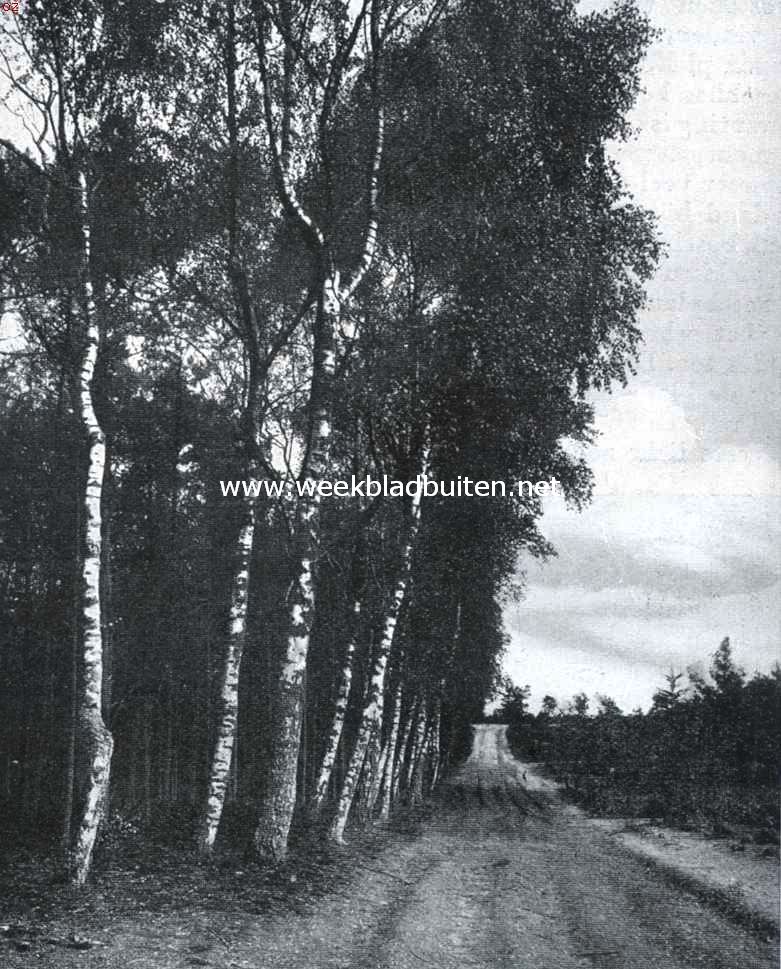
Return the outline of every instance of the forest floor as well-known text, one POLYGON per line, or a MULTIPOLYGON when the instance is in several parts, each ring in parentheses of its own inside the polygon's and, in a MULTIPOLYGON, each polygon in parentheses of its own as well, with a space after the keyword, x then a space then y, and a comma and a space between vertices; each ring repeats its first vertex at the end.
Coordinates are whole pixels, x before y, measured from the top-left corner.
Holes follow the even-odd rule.
POLYGON ((192 965, 220 969, 468 969, 692 969, 758 969, 778 966, 775 909, 777 861, 704 841, 694 844, 669 832, 594 820, 562 801, 554 784, 511 756, 501 725, 477 726, 472 756, 441 790, 428 811, 362 837, 340 852, 313 850, 298 854, 289 867, 272 874, 252 866, 180 866, 172 855, 170 870, 160 858, 152 869, 102 870, 91 888, 79 894, 11 874, 0 877, 0 921, 8 926, 0 936, 0 966, 13 969, 34 965, 62 969, 178 969, 192 965))

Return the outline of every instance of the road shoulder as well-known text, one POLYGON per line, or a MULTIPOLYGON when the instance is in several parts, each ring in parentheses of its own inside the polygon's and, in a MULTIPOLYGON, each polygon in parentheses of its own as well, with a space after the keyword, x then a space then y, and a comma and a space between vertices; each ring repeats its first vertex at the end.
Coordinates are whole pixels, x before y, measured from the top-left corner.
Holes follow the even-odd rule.
POLYGON ((592 819, 595 824, 607 829, 618 842, 634 854, 649 862, 665 874, 738 916, 778 935, 779 931, 779 860, 777 850, 769 857, 766 849, 753 845, 742 845, 728 839, 714 839, 697 832, 685 832, 643 822, 608 819, 592 819))
MULTIPOLYGON (((566 803, 565 811, 574 813, 610 837, 628 851, 650 864, 662 874, 737 918, 777 937, 779 933, 779 854, 776 846, 770 852, 767 847, 741 843, 732 839, 712 838, 698 832, 685 832, 638 819, 590 817, 578 807, 566 803)), ((524 762, 521 766, 526 786, 531 790, 540 790, 554 797, 561 792, 561 787, 540 773, 538 765, 524 762)))

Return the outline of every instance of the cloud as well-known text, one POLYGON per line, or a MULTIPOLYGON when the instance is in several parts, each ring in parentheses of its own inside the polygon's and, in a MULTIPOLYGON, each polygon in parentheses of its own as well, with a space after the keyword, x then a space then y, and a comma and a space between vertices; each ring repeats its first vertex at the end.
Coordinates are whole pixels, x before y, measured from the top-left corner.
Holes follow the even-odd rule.
POLYGON ((534 585, 527 593, 516 614, 522 614, 524 622, 530 617, 535 620, 547 614, 583 617, 603 615, 608 610, 612 615, 633 616, 652 610, 655 615, 678 615, 696 607, 696 600, 667 592, 651 595, 641 586, 612 587, 595 589, 579 585, 554 586, 534 585))
POLYGON ((541 528, 560 551, 559 560, 537 578, 545 584, 563 585, 577 579, 578 570, 588 570, 590 586, 631 585, 659 590, 679 586, 685 594, 709 595, 736 592, 772 583, 779 576, 781 537, 781 467, 757 445, 721 446, 708 453, 682 407, 668 393, 651 386, 642 386, 596 403, 597 445, 580 449, 594 470, 596 486, 594 502, 581 514, 574 514, 557 495, 548 500, 541 528))
POLYGON ((557 558, 545 564, 526 562, 527 588, 524 601, 507 609, 506 624, 512 640, 505 666, 519 682, 530 682, 537 700, 546 692, 567 696, 580 690, 609 693, 625 708, 648 704, 669 665, 679 668, 707 660, 725 634, 737 645, 738 660, 749 668, 767 669, 778 654, 778 634, 781 629, 781 494, 778 464, 756 445, 720 446, 708 451, 683 407, 669 394, 652 386, 641 386, 597 404, 596 419, 600 437, 590 457, 599 489, 591 505, 579 514, 568 509, 560 497, 549 498, 541 529, 560 551, 557 558))
MULTIPOLYGON (((580 590, 583 599, 573 607, 566 594, 561 600, 562 611, 533 609, 536 596, 529 596, 530 613, 526 614, 522 605, 507 618, 511 641, 505 667, 516 682, 532 684, 532 701, 538 703, 547 692, 563 700, 582 690, 593 697, 598 691, 613 696, 625 710, 649 705, 653 693, 662 683, 664 674, 671 666, 680 672, 692 665, 708 668, 712 654, 725 634, 730 636, 736 661, 750 674, 756 669, 767 671, 779 658, 779 633, 781 629, 781 582, 758 592, 732 595, 698 603, 653 602, 642 602, 635 589, 626 597, 617 596, 620 608, 616 609, 613 594, 595 596, 586 589, 580 590), (632 613, 632 598, 637 609, 632 613)), ((570 592, 577 599, 576 588, 570 592)))
POLYGON ((595 408, 598 443, 594 448, 572 446, 574 451, 588 460, 595 474, 595 494, 599 496, 645 497, 650 496, 677 497, 746 497, 781 496, 781 465, 756 444, 721 445, 707 452, 697 431, 680 406, 668 392, 651 385, 641 385, 635 389, 597 400, 595 408))
POLYGON ((779 574, 779 548, 781 544, 781 498, 629 496, 625 497, 598 497, 580 515, 551 502, 542 521, 542 530, 558 550, 558 558, 544 566, 526 563, 529 580, 549 585, 582 584, 585 576, 590 587, 633 586, 660 591, 679 589, 683 594, 704 596, 748 590, 774 582, 779 574))

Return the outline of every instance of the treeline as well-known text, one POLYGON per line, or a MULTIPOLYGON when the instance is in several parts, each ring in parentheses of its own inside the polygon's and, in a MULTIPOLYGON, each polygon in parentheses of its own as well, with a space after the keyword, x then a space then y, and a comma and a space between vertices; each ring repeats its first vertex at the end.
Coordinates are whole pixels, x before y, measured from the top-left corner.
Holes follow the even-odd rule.
POLYGON ((551 552, 537 528, 540 498, 321 499, 315 488, 286 488, 281 499, 221 496, 220 479, 314 482, 356 476, 557 480, 571 504, 588 500, 591 475, 564 442, 591 440, 589 392, 626 379, 640 339, 635 320, 660 251, 652 216, 629 198, 604 144, 624 137, 651 28, 630 2, 582 18, 573 4, 519 0, 332 3, 248 0, 159 4, 48 0, 0 23, 5 122, 19 137, 0 140, 0 288, 7 338, 2 350, 0 453, 0 784, 3 824, 17 844, 60 845, 70 880, 85 882, 100 824, 107 814, 146 822, 165 812, 206 856, 215 846, 226 803, 240 802, 245 825, 234 833, 263 861, 283 860, 292 831, 318 827, 339 842, 349 818, 388 817, 394 802, 420 798, 468 742, 468 726, 495 685, 502 646, 501 602, 513 589, 517 557, 551 552))
POLYGON ((777 665, 769 674, 756 673, 749 679, 732 657, 729 639, 725 638, 713 656, 707 678, 691 668, 685 685, 684 674, 671 671, 654 697, 649 711, 623 714, 611 698, 599 695, 596 713, 590 716, 587 695, 578 693, 562 710, 553 697, 546 697, 539 715, 531 715, 524 709, 527 690, 512 688, 502 710, 509 721, 510 742, 523 757, 543 762, 579 804, 599 815, 651 818, 676 826, 705 828, 722 834, 730 825, 747 826, 761 843, 778 843, 779 817, 778 799, 779 753, 781 746, 781 671, 777 665))

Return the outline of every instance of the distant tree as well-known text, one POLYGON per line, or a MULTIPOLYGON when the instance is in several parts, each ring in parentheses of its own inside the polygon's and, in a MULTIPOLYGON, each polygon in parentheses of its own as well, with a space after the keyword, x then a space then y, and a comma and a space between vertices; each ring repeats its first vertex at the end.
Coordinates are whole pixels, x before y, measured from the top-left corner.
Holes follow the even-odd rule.
POLYGON ((708 672, 710 680, 696 667, 688 667, 687 672, 694 696, 700 699, 712 700, 718 696, 731 696, 737 693, 745 684, 745 671, 734 663, 729 637, 725 637, 721 642, 718 648, 712 655, 712 660, 708 672))
POLYGON ((573 696, 572 701, 572 707, 574 714, 580 717, 584 717, 588 714, 589 704, 588 696, 582 692, 573 696))
POLYGON ((528 684, 522 687, 516 686, 508 677, 505 682, 502 701, 498 711, 500 721, 512 723, 522 720, 528 714, 528 704, 531 688, 528 684))
POLYGON ((551 695, 545 695, 543 698, 540 712, 542 716, 549 717, 554 716, 558 709, 558 701, 551 695))
POLYGON ((597 699, 599 706, 598 715, 603 716, 623 716, 622 711, 614 699, 604 694, 597 694, 597 699))
POLYGON ((729 636, 725 637, 714 654, 709 672, 718 692, 723 694, 733 692, 743 687, 745 680, 745 671, 734 663, 729 636))
POLYGON ((687 692, 687 688, 679 686, 684 674, 681 672, 676 673, 672 667, 665 676, 666 687, 661 688, 654 693, 652 700, 652 711, 658 711, 667 710, 679 703, 687 692))

